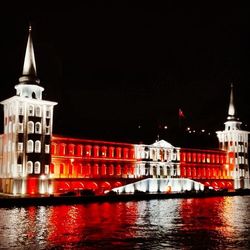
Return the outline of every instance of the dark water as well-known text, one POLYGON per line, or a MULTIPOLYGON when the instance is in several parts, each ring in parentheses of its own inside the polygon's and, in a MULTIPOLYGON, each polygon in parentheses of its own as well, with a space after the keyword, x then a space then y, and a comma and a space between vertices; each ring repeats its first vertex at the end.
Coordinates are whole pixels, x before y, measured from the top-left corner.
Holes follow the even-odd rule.
POLYGON ((240 196, 236 197, 219 197, 213 198, 157 200, 133 202, 98 203, 70 206, 44 206, 21 208, 0 208, 0 249, 151 249, 250 249, 250 196, 240 196))

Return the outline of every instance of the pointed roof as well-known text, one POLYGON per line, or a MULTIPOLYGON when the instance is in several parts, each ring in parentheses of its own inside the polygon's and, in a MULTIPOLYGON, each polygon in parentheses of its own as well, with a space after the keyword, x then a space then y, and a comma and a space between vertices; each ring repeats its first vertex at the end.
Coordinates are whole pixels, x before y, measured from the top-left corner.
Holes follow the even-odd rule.
POLYGON ((19 82, 21 83, 38 84, 39 84, 40 80, 37 78, 36 65, 34 51, 31 33, 32 29, 31 25, 29 25, 29 32, 26 49, 24 61, 22 76, 19 78, 19 82))
POLYGON ((232 83, 231 85, 230 100, 229 104, 228 115, 227 120, 236 120, 236 111, 234 101, 233 85, 232 83))

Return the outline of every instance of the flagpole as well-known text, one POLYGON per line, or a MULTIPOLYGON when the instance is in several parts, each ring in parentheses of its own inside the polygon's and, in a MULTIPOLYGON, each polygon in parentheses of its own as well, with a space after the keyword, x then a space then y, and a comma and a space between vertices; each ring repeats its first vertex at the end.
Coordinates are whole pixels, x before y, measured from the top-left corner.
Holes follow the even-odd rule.
POLYGON ((182 123, 182 119, 185 117, 183 112, 181 108, 179 108, 178 113, 178 126, 180 131, 181 129, 183 124, 182 123))

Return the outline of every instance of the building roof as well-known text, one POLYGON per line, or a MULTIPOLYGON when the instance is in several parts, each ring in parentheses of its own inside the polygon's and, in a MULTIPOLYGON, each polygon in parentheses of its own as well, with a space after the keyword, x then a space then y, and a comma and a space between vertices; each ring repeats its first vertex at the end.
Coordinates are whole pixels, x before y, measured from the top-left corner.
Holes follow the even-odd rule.
POLYGON ((24 83, 34 84, 39 84, 40 82, 40 81, 37 77, 36 65, 32 37, 31 33, 32 29, 32 28, 30 24, 29 29, 28 39, 27 42, 25 55, 24 62, 22 76, 19 78, 19 82, 23 84, 24 83))
POLYGON ((157 141, 151 145, 158 147, 173 148, 173 145, 172 145, 166 141, 164 140, 161 140, 157 141))

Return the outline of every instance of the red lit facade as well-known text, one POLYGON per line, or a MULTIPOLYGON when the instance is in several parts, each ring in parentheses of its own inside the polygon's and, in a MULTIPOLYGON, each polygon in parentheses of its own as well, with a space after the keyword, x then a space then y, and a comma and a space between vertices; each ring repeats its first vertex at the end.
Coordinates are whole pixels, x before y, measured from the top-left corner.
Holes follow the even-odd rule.
POLYGON ((234 186, 232 173, 233 171, 233 164, 230 164, 229 154, 225 151, 219 150, 207 150, 191 149, 181 148, 180 153, 180 176, 182 177, 191 179, 202 183, 208 187, 212 187, 215 189, 233 189, 234 186))
POLYGON ((67 191, 75 191, 77 192, 86 189, 90 189, 98 193, 102 193, 107 190, 126 184, 129 179, 135 178, 135 150, 133 144, 100 141, 96 140, 87 140, 54 136, 53 135, 51 145, 51 160, 49 177, 53 180, 51 189, 52 188, 54 193, 59 193, 67 191))

